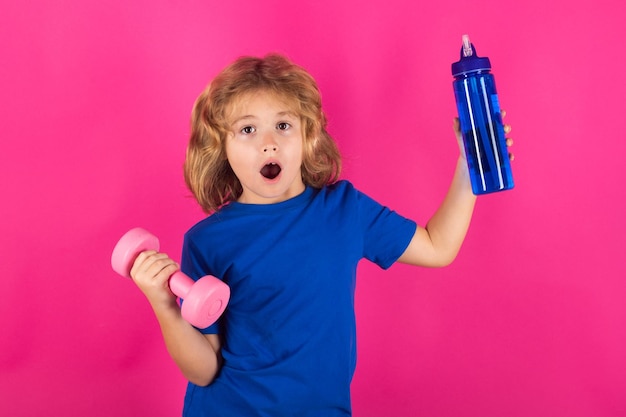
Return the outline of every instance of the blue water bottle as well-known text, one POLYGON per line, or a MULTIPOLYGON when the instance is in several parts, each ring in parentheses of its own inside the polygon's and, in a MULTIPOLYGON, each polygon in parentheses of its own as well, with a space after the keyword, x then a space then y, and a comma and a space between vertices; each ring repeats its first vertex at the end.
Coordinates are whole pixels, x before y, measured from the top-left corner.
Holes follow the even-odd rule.
POLYGON ((470 42, 468 35, 464 35, 459 62, 452 63, 452 74, 455 78, 453 85, 460 122, 460 126, 467 158, 473 193, 477 195, 510 189, 514 187, 512 173, 501 114, 494 78, 491 72, 491 65, 488 57, 477 57, 475 48, 470 42))

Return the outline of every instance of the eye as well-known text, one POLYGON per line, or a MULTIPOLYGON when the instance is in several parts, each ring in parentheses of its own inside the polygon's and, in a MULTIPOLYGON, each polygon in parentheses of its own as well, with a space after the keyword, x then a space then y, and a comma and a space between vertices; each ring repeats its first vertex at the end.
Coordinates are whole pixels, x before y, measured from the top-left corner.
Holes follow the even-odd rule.
POLYGON ((246 135, 247 135, 251 134, 255 132, 255 128, 252 126, 245 126, 239 131, 242 133, 246 135))
POLYGON ((287 130, 292 126, 289 123, 285 122, 281 122, 277 124, 277 128, 280 130, 287 130))

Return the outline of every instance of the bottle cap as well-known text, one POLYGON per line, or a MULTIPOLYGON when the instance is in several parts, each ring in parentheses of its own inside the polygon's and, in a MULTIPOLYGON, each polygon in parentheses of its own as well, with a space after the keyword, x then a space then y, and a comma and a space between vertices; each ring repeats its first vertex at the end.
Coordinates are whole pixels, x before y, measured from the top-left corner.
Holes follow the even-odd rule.
POLYGON ((468 35, 463 35, 463 45, 460 52, 460 60, 452 64, 451 68, 453 77, 463 74, 480 71, 486 71, 491 70, 491 66, 489 58, 485 57, 477 57, 474 45, 470 43, 468 35))

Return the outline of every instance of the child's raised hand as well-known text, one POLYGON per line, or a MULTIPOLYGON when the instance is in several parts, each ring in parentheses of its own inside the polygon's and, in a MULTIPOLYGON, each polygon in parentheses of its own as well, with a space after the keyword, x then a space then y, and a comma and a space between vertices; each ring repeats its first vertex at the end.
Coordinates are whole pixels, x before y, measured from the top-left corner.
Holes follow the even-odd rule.
POLYGON ((130 272, 131 277, 136 284, 144 294, 150 303, 154 308, 168 308, 176 305, 177 297, 171 292, 168 282, 170 276, 179 269, 179 265, 165 254, 152 250, 141 252, 136 259, 130 272))

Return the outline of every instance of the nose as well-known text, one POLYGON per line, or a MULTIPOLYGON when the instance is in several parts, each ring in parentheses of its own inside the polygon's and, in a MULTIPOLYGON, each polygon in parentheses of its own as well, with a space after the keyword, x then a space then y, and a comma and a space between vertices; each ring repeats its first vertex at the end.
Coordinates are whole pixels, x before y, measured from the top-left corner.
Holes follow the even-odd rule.
POLYGON ((268 133, 270 134, 266 134, 263 138, 262 147, 264 153, 274 152, 278 151, 278 145, 273 135, 274 134, 268 133))

